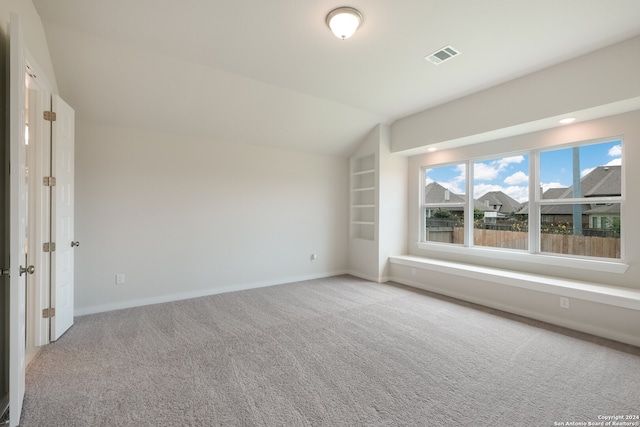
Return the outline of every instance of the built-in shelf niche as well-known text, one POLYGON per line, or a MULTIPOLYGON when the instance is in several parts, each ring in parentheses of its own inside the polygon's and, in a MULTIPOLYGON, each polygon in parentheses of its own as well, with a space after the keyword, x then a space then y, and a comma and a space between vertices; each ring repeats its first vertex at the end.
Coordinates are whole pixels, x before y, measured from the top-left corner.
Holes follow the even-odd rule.
POLYGON ((351 188, 350 207, 351 211, 350 218, 350 234, 352 238, 371 240, 375 240, 376 220, 376 168, 375 155, 371 154, 363 157, 352 159, 351 164, 351 188))

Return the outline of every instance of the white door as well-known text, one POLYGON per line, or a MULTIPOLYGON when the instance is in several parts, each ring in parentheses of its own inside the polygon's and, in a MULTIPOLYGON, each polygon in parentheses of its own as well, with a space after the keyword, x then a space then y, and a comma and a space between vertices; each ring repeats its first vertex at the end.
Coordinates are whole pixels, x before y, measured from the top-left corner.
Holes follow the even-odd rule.
POLYGON ((9 148, 10 174, 9 179, 10 205, 9 214, 10 266, 9 359, 10 427, 19 424, 25 388, 25 324, 26 306, 25 302, 26 286, 26 279, 21 270, 26 267, 27 239, 27 186, 25 138, 25 59, 22 38, 18 16, 11 13, 10 22, 10 87, 9 102, 10 114, 9 121, 10 137, 9 148))
POLYGON ((29 68, 26 75, 28 135, 27 158, 27 166, 29 174, 29 216, 28 235, 30 264, 35 265, 35 274, 29 276, 27 284, 27 335, 26 352, 27 364, 36 353, 39 347, 50 342, 50 321, 42 315, 44 309, 50 308, 50 253, 44 251, 44 242, 51 242, 50 224, 51 188, 43 185, 43 178, 51 176, 51 122, 44 120, 44 111, 51 111, 51 96, 45 85, 41 84, 42 79, 33 68, 29 68))
POLYGON ((52 234, 53 240, 56 244, 56 250, 52 252, 51 297, 51 306, 55 309, 55 313, 51 319, 51 340, 55 342, 73 323, 74 295, 74 248, 78 245, 74 240, 74 110, 55 94, 52 98, 52 109, 56 114, 56 118, 52 125, 52 174, 56 179, 52 197, 52 234))

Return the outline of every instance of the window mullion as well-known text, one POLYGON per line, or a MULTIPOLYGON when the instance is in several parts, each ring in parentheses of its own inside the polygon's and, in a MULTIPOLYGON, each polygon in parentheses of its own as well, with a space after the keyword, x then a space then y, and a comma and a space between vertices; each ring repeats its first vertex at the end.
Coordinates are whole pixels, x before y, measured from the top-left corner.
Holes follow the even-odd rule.
POLYGON ((535 150, 530 153, 529 160, 529 169, 530 173, 529 180, 529 192, 528 233, 528 245, 530 253, 540 253, 540 203, 541 195, 540 172, 540 156, 538 150, 535 150))
POLYGON ((464 246, 469 247, 473 246, 474 226, 474 181, 472 161, 467 161, 465 166, 466 168, 466 192, 467 196, 464 217, 464 246))

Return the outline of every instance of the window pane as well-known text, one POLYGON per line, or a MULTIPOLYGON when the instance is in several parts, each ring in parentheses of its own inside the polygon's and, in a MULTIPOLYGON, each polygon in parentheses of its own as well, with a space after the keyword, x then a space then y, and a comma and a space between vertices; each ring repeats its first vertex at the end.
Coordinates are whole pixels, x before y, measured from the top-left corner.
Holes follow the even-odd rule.
POLYGON ((451 203, 464 204, 465 200, 466 186, 466 173, 464 164, 455 165, 425 169, 425 183, 424 204, 447 204, 451 203))
POLYGON ((587 145, 540 153, 540 178, 543 194, 542 199, 554 199, 594 197, 621 196, 621 187, 622 141, 613 141, 611 142, 587 145))
POLYGON ((621 258, 620 236, 621 224, 619 203, 594 203, 590 204, 549 205, 541 206, 541 214, 540 218, 541 230, 540 248, 542 252, 583 256, 610 258, 621 258), (579 222, 573 219, 579 217, 579 222))
POLYGON ((528 250, 528 225, 529 159, 528 155, 519 155, 477 162, 474 163, 474 246, 480 246, 528 250))
POLYGON ((447 166, 425 169, 425 185, 423 198, 425 227, 424 241, 431 242, 464 244, 464 214, 466 199, 466 170, 465 163, 447 166))
POLYGON ((464 207, 450 207, 443 206, 439 207, 425 208, 425 222, 426 228, 425 237, 425 241, 430 242, 434 242, 460 244, 464 243, 464 207))

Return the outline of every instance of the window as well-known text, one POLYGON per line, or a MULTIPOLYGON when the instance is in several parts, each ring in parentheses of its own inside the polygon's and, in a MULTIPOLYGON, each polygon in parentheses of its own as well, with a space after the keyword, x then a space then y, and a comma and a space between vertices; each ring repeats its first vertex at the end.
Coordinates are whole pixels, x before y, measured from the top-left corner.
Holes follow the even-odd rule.
POLYGON ((473 162, 473 168, 474 220, 473 245, 520 250, 528 250, 528 219, 526 213, 529 196, 529 156, 526 154, 473 162))
POLYGON ((466 167, 463 163, 458 165, 443 166, 429 169, 425 169, 425 182, 423 198, 424 237, 424 241, 444 243, 464 244, 464 217, 466 201, 466 167))
POLYGON ((463 163, 442 166, 436 165, 422 168, 425 180, 421 206, 424 220, 422 242, 449 244, 467 247, 485 247, 513 251, 579 257, 622 259, 622 205, 624 201, 622 163, 622 140, 610 140, 577 144, 552 149, 534 150, 509 156, 484 159, 471 159, 463 163))
POLYGON ((622 190, 622 148, 621 141, 576 146, 554 150, 540 152, 540 178, 542 193, 539 204, 540 214, 540 252, 581 256, 608 258, 621 258, 620 234, 622 190))

